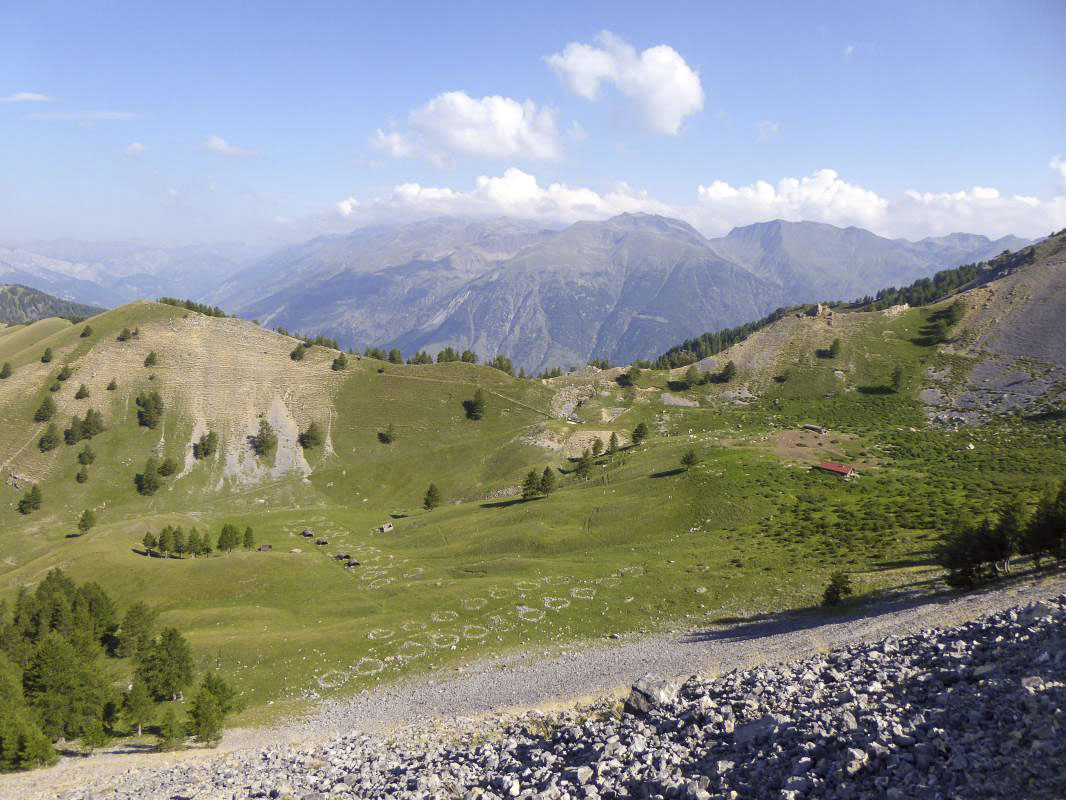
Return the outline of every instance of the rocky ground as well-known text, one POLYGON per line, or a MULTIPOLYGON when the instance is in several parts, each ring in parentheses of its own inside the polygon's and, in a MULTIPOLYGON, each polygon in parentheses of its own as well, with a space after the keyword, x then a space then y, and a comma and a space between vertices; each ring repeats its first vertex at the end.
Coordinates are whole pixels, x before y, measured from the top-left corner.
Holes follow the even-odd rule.
MULTIPOLYGON (((677 798, 699 800, 714 798, 1061 798, 1066 796, 1066 598, 1061 576, 1044 582, 891 612, 900 632, 878 640, 818 648, 801 660, 676 681, 647 677, 639 681, 623 703, 609 699, 564 711, 524 713, 503 727, 492 721, 467 721, 439 727, 419 723, 384 733, 355 733, 300 746, 278 742, 224 753, 181 754, 167 762, 103 774, 82 770, 77 784, 48 783, 49 771, 0 780, 0 795, 85 800, 101 798, 460 798, 677 798), (950 626, 923 630, 916 625, 935 611, 965 616, 964 609, 985 610, 1012 599, 1025 604, 950 626)), ((344 716, 350 731, 367 729, 347 705, 308 723, 328 731, 344 716)), ((706 648, 725 640, 709 633, 687 638, 706 648)), ((787 634, 762 631, 769 644, 787 634)))

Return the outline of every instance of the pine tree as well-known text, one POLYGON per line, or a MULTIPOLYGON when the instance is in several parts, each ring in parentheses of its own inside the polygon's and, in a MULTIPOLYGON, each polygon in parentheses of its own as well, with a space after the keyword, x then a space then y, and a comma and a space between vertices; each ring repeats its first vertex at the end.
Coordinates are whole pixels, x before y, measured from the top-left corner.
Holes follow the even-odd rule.
POLYGON ((252 527, 248 526, 244 532, 242 545, 244 549, 249 550, 253 549, 255 545, 254 533, 252 527))
POLYGON ((237 527, 228 523, 223 525, 218 538, 217 549, 224 552, 230 552, 240 546, 241 542, 241 536, 237 527))
POLYGON ((473 351, 468 349, 463 351, 460 357, 460 359, 462 362, 474 364, 478 363, 479 358, 477 354, 473 351))
POLYGON ((396 439, 396 434, 394 425, 390 423, 385 431, 379 432, 378 437, 379 441, 385 444, 392 444, 396 439))
POLYGON ((682 455, 681 462, 682 467, 687 470, 698 463, 699 459, 695 450, 693 449, 689 449, 682 455))
POLYGON ((58 446, 60 439, 58 428, 54 423, 50 423, 38 441, 38 447, 41 452, 47 452, 53 450, 58 446))
POLYGON ((901 390, 903 381, 903 370, 901 366, 897 366, 893 371, 891 381, 892 386, 894 391, 898 393, 901 390))
MULTIPOLYGON (((118 657, 130 657, 139 658, 141 653, 146 651, 152 641, 157 612, 143 602, 137 601, 130 605, 125 614, 119 629, 116 653, 118 657)), ((152 538, 152 547, 156 546, 152 538)), ((146 534, 147 540, 150 534, 146 534)))
POLYGON ((257 455, 263 457, 267 457, 273 454, 276 449, 278 442, 277 436, 273 428, 265 418, 260 420, 258 432, 254 439, 253 448, 257 455))
POLYGON ((295 361, 300 361, 305 358, 307 347, 304 343, 300 343, 290 352, 290 358, 295 361))
POLYGON ((441 502, 441 495, 435 484, 431 483, 428 488, 424 496, 423 505, 426 510, 430 511, 439 506, 441 502))
POLYGON ((64 382, 69 379, 73 373, 71 369, 68 365, 64 365, 61 369, 57 376, 57 381, 64 382))
POLYGON ((158 538, 157 546, 162 555, 166 557, 169 553, 173 551, 174 543, 174 537, 173 532, 170 526, 165 526, 162 530, 158 538))
POLYGON ((299 443, 303 449, 310 449, 320 446, 324 440, 324 437, 321 429, 317 422, 312 421, 307 430, 299 435, 299 443))
POLYGON ((208 431, 200 437, 199 441, 193 444, 193 454, 195 459, 202 460, 210 457, 218 450, 218 435, 213 431, 208 431))
POLYGON ((89 472, 86 466, 81 466, 79 470, 75 473, 75 481, 82 484, 87 482, 89 478, 89 472))
POLYGON ((403 364, 404 360, 402 352, 398 349, 391 349, 388 355, 388 362, 395 364, 403 364))
POLYGON ((142 541, 142 543, 146 550, 147 555, 151 555, 153 550, 159 545, 155 536, 151 531, 147 531, 142 541))
POLYGON ((136 727, 136 733, 138 737, 142 735, 143 727, 151 723, 154 717, 154 704, 142 679, 135 678, 130 689, 126 694, 123 702, 122 711, 124 717, 129 724, 136 727))
POLYGON ((346 369, 348 365, 348 361, 346 356, 344 353, 340 353, 333 361, 331 367, 332 371, 342 371, 346 369))
POLYGON ((135 483, 137 490, 140 494, 148 496, 152 495, 157 491, 161 484, 158 463, 154 457, 149 457, 146 462, 143 473, 138 473, 135 477, 135 483))
POLYGON ((90 397, 89 389, 83 383, 75 394, 75 399, 84 399, 90 397))
POLYGON ((173 532, 173 552, 181 558, 187 550, 186 538, 184 532, 180 526, 173 532))
POLYGON ((162 399, 157 391, 139 393, 135 401, 137 408, 138 424, 149 429, 155 429, 161 420, 164 408, 162 399))
POLYGON ((52 361, 53 357, 52 349, 48 346, 42 355, 40 359, 41 363, 49 363, 52 361))
POLYGON ((472 420, 479 420, 483 418, 486 407, 486 402, 484 393, 482 389, 478 388, 475 392, 472 400, 464 401, 464 407, 468 418, 472 420))
POLYGON ((95 460, 95 454, 90 445, 86 444, 78 453, 78 463, 82 465, 91 465, 95 460))
POLYGON ((124 327, 120 333, 117 337, 117 340, 121 342, 126 342, 132 337, 132 333, 128 327, 124 327))
POLYGON ((145 683, 150 694, 157 699, 178 699, 181 693, 192 681, 193 667, 191 652, 188 643, 177 629, 170 627, 164 629, 157 640, 150 642, 140 655, 140 662, 137 674, 145 683))
POLYGON ((195 528, 190 531, 187 544, 187 551, 195 558, 196 556, 201 554, 202 542, 199 532, 195 528))
POLYGON ((101 722, 105 704, 110 693, 109 688, 92 651, 82 652, 54 629, 40 640, 24 673, 23 684, 27 704, 36 711, 43 732, 54 739, 79 737, 101 722))
POLYGON ((598 458, 603 452, 604 448, 603 442, 601 438, 597 437, 592 444, 592 452, 593 456, 598 458))
POLYGON ((42 402, 35 412, 34 417, 34 421, 39 422, 45 422, 51 420, 56 412, 56 406, 54 400, 48 395, 42 402))
POLYGON ((738 372, 735 364, 732 360, 726 363, 726 364, 720 374, 720 382, 727 383, 731 382, 738 372))
POLYGON ((618 451, 619 447, 619 440, 616 432, 612 432, 608 444, 607 452, 612 455, 618 451))
POLYGON ((80 336, 82 338, 87 338, 93 334, 93 330, 91 326, 87 325, 81 330, 80 336))
POLYGON ((144 367, 149 368, 155 367, 158 364, 159 360, 158 356, 155 351, 150 351, 146 357, 144 361, 144 367))
POLYGON ((174 474, 178 470, 178 465, 175 459, 170 456, 168 456, 163 459, 158 468, 159 476, 168 477, 174 474))
POLYGON ((535 470, 530 470, 525 479, 522 488, 522 499, 529 500, 541 494, 540 483, 540 478, 535 470))
POLYGON ((94 527, 96 523, 95 513, 90 509, 85 509, 80 516, 78 524, 78 528, 81 533, 86 533, 94 527))
POLYGON ((160 750, 170 751, 183 747, 185 735, 184 728, 173 706, 168 706, 164 712, 159 726, 158 745, 160 750))
POLYGON ((20 513, 27 515, 35 511, 40 509, 42 502, 42 494, 38 485, 34 484, 27 491, 20 500, 18 504, 18 509, 20 513))
POLYGON ((634 429, 631 435, 631 440, 634 446, 640 445, 648 436, 649 431, 645 422, 640 422, 634 429))
POLYGON ((585 449, 578 461, 575 470, 576 477, 586 480, 590 477, 592 467, 594 462, 591 453, 589 449, 585 449))
POLYGON ((684 378, 685 384, 690 388, 699 385, 702 381, 702 373, 694 363, 686 371, 684 378))
POLYGON ((839 356, 841 349, 841 340, 838 338, 834 338, 829 348, 828 353, 830 358, 835 358, 839 356))
POLYGON ((540 478, 539 489, 540 493, 546 496, 550 495, 556 489, 556 476, 554 471, 550 466, 545 468, 540 478))
POLYGON ((194 698, 189 713, 191 730, 197 742, 204 744, 215 744, 221 737, 221 733, 223 714, 214 695, 208 688, 201 686, 194 698))
POLYGON ((106 388, 109 391, 113 391, 117 389, 117 384, 116 379, 112 378, 108 384, 106 388))
POLYGON ((2 366, 0 366, 0 379, 6 379, 10 377, 13 372, 10 362, 4 362, 2 366))

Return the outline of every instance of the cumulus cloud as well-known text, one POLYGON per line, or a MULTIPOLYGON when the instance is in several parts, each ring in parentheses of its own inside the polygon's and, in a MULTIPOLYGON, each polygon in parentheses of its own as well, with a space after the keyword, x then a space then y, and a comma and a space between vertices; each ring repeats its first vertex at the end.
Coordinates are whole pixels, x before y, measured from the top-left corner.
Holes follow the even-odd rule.
POLYGON ((145 146, 140 142, 132 142, 123 149, 123 154, 128 158, 135 159, 140 157, 145 152, 145 146))
POLYGON ((590 101, 599 99, 602 84, 611 83, 631 102, 644 125, 653 133, 678 134, 685 118, 703 109, 705 95, 699 75, 676 50, 667 45, 657 45, 638 52, 632 45, 607 30, 596 36, 595 44, 571 42, 560 52, 547 57, 547 61, 568 90, 590 101))
POLYGON ((1044 199, 1021 195, 1007 195, 987 186, 945 193, 910 190, 892 199, 841 178, 833 169, 823 169, 803 178, 786 177, 773 183, 761 180, 739 187, 718 179, 697 187, 692 203, 668 204, 621 181, 602 191, 558 182, 542 185, 534 175, 512 167, 499 176, 480 176, 469 190, 409 183, 398 185, 384 196, 363 198, 350 197, 335 205, 334 223, 344 227, 381 222, 395 222, 440 215, 494 216, 505 215, 563 224, 589 219, 603 219, 624 212, 656 213, 684 219, 708 236, 722 235, 734 227, 772 219, 803 220, 866 228, 882 235, 914 239, 963 231, 998 237, 1011 233, 1032 238, 1066 227, 1066 194, 1044 199))
POLYGON ((495 159, 519 157, 537 160, 556 160, 562 153, 553 109, 538 106, 530 100, 520 102, 512 98, 495 95, 475 98, 462 91, 452 91, 439 94, 423 105, 410 111, 400 130, 385 131, 379 128, 371 137, 371 144, 391 156, 400 158, 423 157, 440 166, 450 165, 454 154, 459 153, 495 159))
POLYGON ((474 188, 468 191, 410 183, 397 185, 388 196, 363 199, 350 197, 337 204, 336 210, 341 217, 361 223, 408 219, 438 215, 505 215, 537 220, 546 223, 568 223, 586 219, 601 219, 625 212, 642 211, 667 214, 672 209, 624 183, 617 183, 604 193, 583 187, 572 187, 564 183, 540 184, 534 175, 513 167, 506 170, 502 176, 482 176, 477 178, 474 188))
POLYGON ((48 102, 53 99, 46 95, 34 92, 20 91, 7 96, 0 98, 0 102, 17 103, 25 103, 48 102))
POLYGON ((206 137, 202 145, 203 149, 210 152, 227 157, 250 157, 258 155, 257 151, 236 146, 231 144, 224 139, 216 135, 211 135, 206 137))

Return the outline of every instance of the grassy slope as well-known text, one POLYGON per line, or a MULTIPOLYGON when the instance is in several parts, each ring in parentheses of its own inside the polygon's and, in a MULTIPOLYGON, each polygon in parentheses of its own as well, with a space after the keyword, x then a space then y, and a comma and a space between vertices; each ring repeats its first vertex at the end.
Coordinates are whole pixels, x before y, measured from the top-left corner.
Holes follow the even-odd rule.
POLYGON ((931 538, 962 506, 981 509, 1013 488, 1037 489, 1048 476, 1066 474, 1066 458, 1047 442, 1061 433, 1062 421, 1011 419, 998 426, 960 433, 929 430, 915 396, 925 368, 949 361, 933 347, 913 341, 933 308, 899 315, 839 314, 833 328, 806 322, 784 342, 771 368, 740 375, 759 399, 739 405, 721 397, 738 384, 701 386, 680 394, 702 401, 699 408, 663 407, 657 397, 668 376, 649 372, 638 392, 603 385, 579 410, 580 427, 545 419, 553 388, 470 365, 395 366, 360 358, 341 376, 329 375, 330 354, 316 347, 302 363, 284 363, 292 341, 263 332, 262 348, 246 358, 264 358, 292 393, 324 375, 334 453, 310 452, 313 473, 243 486, 224 476, 222 457, 200 465, 150 499, 134 494, 131 477, 154 448, 180 458, 193 430, 196 380, 221 380, 214 372, 193 380, 177 353, 165 349, 155 382, 136 362, 175 325, 187 324, 184 310, 137 303, 93 318, 94 338, 79 340, 80 326, 38 324, 0 338, 0 356, 16 364, 16 374, 0 386, 0 457, 14 472, 42 477, 45 508, 27 519, 13 510, 18 493, 7 487, 1 513, 0 596, 8 596, 59 565, 81 580, 96 579, 122 602, 145 598, 161 607, 163 621, 188 631, 201 665, 218 667, 235 678, 251 703, 243 721, 259 721, 328 691, 351 691, 408 671, 429 669, 524 644, 572 641, 586 636, 812 604, 833 569, 848 568, 865 589, 922 578, 931 538), (657 432, 647 444, 601 460, 588 483, 561 472, 561 489, 549 498, 523 503, 491 493, 519 483, 528 469, 573 468, 559 453, 523 443, 531 428, 542 425, 563 435, 582 429, 628 432, 641 420, 657 432), (59 394, 65 425, 78 383, 91 376, 91 403, 106 411, 110 428, 91 443, 99 456, 87 485, 74 482, 76 447, 38 454, 30 416, 65 360, 77 370, 59 394), (273 552, 241 552, 204 559, 147 559, 138 550, 143 532, 172 522, 216 533, 223 522, 250 525, 273 552), (162 432, 137 428, 130 398, 142 386, 157 386, 168 403, 162 432), (808 470, 808 463, 826 454, 860 463, 862 479, 848 484, 808 470), (833 435, 783 451, 781 436, 810 420, 827 424, 833 435), (477 383, 489 394, 489 412, 480 423, 465 419, 461 403, 477 383), (82 509, 97 507, 101 525, 83 537, 68 538, 82 509), (125 355, 112 344, 117 330, 140 325, 143 339, 125 355), (421 495, 434 480, 449 502, 429 514, 420 508, 421 495), (883 390, 896 363, 905 367, 905 391, 897 394, 883 390), (675 467, 687 448, 695 446, 703 462, 684 474, 675 467), (834 361, 814 356, 837 335, 845 344, 834 361), (349 572, 330 555, 349 550, 364 564, 349 572), (323 549, 297 535, 306 526, 331 540, 323 549), (103 391, 113 367, 125 376, 117 393, 103 391), (391 446, 376 437, 391 422, 399 435, 391 446), (38 364, 39 352, 50 345, 57 355, 51 366, 38 364), (627 408, 614 423, 602 423, 604 410, 627 408), (390 535, 373 530, 388 519, 397 527, 390 535))

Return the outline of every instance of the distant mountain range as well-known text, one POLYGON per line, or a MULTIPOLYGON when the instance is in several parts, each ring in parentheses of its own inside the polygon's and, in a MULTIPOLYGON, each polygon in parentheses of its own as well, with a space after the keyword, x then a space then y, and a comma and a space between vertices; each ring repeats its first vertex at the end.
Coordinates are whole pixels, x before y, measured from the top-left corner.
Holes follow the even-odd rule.
POLYGON ((583 364, 593 357, 619 363, 655 356, 676 342, 712 330, 748 322, 784 305, 857 297, 1029 244, 1026 239, 959 234, 916 241, 883 238, 860 228, 780 220, 740 227, 721 238, 707 239, 684 221, 646 214, 624 214, 602 222, 580 222, 558 231, 513 218, 482 220, 438 218, 405 225, 364 228, 347 235, 323 236, 251 261, 246 251, 231 247, 149 248, 138 245, 53 242, 20 249, 0 248, 0 278, 32 285, 66 298, 110 305, 141 297, 191 296, 264 324, 337 339, 344 347, 398 347, 409 355, 423 348, 433 354, 447 346, 473 350, 488 358, 503 353, 528 370, 583 364))
POLYGON ((941 269, 986 258, 1029 243, 1013 236, 994 241, 982 236, 960 234, 917 242, 887 239, 864 230, 816 223, 775 221, 738 228, 725 237, 709 240, 681 220, 645 214, 624 214, 602 222, 579 222, 558 232, 513 219, 484 220, 438 219, 397 227, 364 229, 345 236, 321 237, 276 254, 237 273, 203 299, 264 324, 326 335, 347 346, 400 347, 407 355, 424 348, 432 354, 448 345, 490 356, 503 353, 528 370, 583 364, 591 358, 606 358, 617 364, 654 356, 676 342, 704 332, 753 320, 782 305, 831 299, 851 299, 891 285, 902 285, 941 269))
POLYGON ((103 309, 62 300, 39 290, 16 284, 0 284, 0 322, 8 324, 26 323, 51 317, 87 317, 100 313, 103 309))
POLYGON ((217 285, 251 258, 257 255, 256 251, 244 245, 223 245, 166 247, 127 242, 86 242, 70 240, 25 243, 19 246, 0 246, 0 281, 22 284, 35 287, 64 299, 104 306, 115 306, 139 299, 147 299, 167 295, 185 296, 202 293, 217 285))

